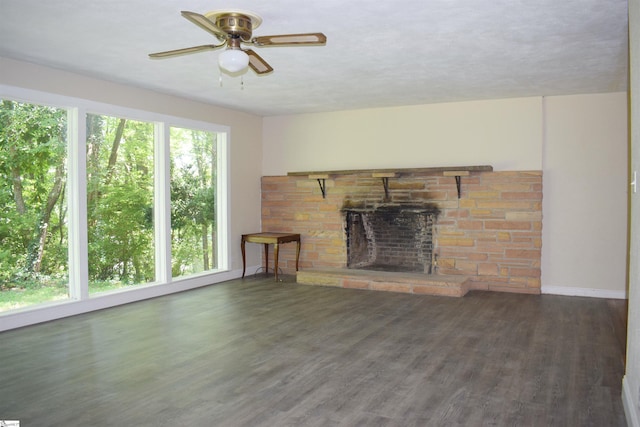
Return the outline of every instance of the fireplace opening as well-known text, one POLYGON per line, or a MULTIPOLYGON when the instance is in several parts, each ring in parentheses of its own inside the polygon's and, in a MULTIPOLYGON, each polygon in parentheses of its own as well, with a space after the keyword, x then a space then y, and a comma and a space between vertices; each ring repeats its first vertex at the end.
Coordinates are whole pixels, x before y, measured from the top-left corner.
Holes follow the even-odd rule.
POLYGON ((435 273, 433 266, 433 257, 434 253, 433 240, 434 225, 440 210, 433 204, 414 205, 400 204, 386 204, 372 207, 359 207, 349 206, 342 209, 345 216, 345 228, 347 244, 347 268, 383 271, 435 273))

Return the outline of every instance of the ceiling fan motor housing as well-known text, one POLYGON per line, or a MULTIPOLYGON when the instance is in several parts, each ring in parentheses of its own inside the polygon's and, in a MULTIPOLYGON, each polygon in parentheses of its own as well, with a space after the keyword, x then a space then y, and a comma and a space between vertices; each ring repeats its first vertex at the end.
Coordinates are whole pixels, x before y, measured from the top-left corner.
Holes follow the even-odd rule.
POLYGON ((242 39, 244 41, 249 41, 251 40, 253 24, 251 17, 240 13, 229 12, 229 13, 220 14, 215 16, 215 22, 218 27, 232 36, 242 39))

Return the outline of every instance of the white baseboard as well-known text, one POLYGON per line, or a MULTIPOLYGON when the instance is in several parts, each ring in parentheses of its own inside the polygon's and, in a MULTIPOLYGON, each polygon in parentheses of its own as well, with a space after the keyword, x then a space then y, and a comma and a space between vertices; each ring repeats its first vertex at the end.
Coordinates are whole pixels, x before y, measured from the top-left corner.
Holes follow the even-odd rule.
POLYGON ((620 291, 601 289, 555 286, 541 286, 541 294, 548 294, 570 296, 575 296, 590 297, 610 299, 627 299, 627 295, 626 291, 620 291))
POLYGON ((622 382, 622 398, 627 422, 628 426, 633 427, 640 427, 640 415, 638 409, 638 405, 633 402, 633 398, 630 389, 631 386, 628 381, 627 376, 624 376, 622 382))

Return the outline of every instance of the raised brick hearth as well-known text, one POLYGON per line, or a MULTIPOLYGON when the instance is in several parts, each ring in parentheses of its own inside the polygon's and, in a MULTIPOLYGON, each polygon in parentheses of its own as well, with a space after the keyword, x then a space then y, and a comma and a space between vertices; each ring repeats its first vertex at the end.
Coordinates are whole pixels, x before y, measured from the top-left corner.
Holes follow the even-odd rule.
POLYGON ((385 291, 458 297, 462 297, 468 292, 471 280, 464 276, 429 275, 403 272, 371 271, 355 269, 335 269, 323 268, 321 269, 310 269, 302 270, 297 273, 297 281, 302 284, 330 286, 366 290, 385 291))
MULTIPOLYGON (((542 172, 535 171, 470 172, 468 176, 461 176, 460 195, 459 199, 455 178, 435 170, 400 170, 388 180, 386 193, 382 180, 369 172, 329 173, 325 183, 325 198, 316 179, 303 175, 262 177, 262 230, 301 233, 302 246, 298 281, 302 283, 309 277, 313 277, 314 284, 416 293, 432 293, 424 280, 433 279, 435 283, 444 283, 447 277, 454 277, 450 284, 458 283, 463 296, 469 289, 491 290, 539 294, 540 290, 542 207, 542 172), (411 276, 416 273, 396 273, 396 280, 391 272, 374 272, 356 273, 347 268, 346 225, 344 207, 354 205, 376 205, 384 202, 394 204, 434 204, 440 210, 434 228, 433 250, 437 260, 436 275, 411 276), (323 271, 327 273, 323 279, 319 274, 323 271)), ((280 267, 288 274, 295 274, 295 249, 284 245, 280 249, 280 267)))

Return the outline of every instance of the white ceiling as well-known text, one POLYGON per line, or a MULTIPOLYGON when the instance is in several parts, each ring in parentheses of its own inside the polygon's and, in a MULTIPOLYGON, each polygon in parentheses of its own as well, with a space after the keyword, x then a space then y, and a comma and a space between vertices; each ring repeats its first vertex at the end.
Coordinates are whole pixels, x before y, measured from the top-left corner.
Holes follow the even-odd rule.
POLYGON ((443 102, 532 96, 625 91, 627 83, 627 0, 314 0, 228 0, 224 1, 174 0, 0 0, 0 56, 46 65, 104 79, 137 86, 265 116, 443 102), (223 76, 220 87, 217 57, 219 50, 160 60, 149 60, 148 53, 218 42, 213 36, 181 17, 181 9, 202 13, 220 9, 240 9, 254 12, 263 18, 263 24, 253 32, 255 36, 288 33, 323 32, 327 37, 326 47, 273 47, 253 48, 275 68, 273 73, 257 77, 250 69, 242 78, 223 76))

